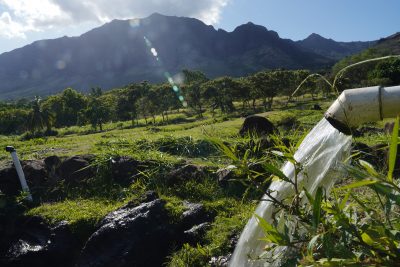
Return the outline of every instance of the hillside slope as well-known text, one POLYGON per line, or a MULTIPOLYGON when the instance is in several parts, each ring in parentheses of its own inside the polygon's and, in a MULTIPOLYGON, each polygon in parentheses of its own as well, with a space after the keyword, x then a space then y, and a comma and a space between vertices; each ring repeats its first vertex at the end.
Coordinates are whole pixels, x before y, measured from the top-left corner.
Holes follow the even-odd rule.
POLYGON ((317 70, 330 67, 335 61, 335 51, 324 54, 334 54, 334 57, 316 53, 305 42, 302 46, 291 40, 280 38, 276 32, 268 30, 265 27, 248 23, 240 26, 231 32, 213 28, 196 19, 181 17, 165 16, 156 13, 146 18, 138 20, 116 20, 94 29, 78 37, 66 37, 50 40, 42 40, 0 55, 0 99, 27 97, 35 95, 49 95, 60 91, 67 87, 72 87, 81 91, 87 91, 95 85, 107 89, 144 80, 160 82, 165 80, 165 72, 175 74, 186 68, 204 71, 211 78, 224 75, 241 76, 265 69, 283 68, 288 69, 306 69, 317 70))

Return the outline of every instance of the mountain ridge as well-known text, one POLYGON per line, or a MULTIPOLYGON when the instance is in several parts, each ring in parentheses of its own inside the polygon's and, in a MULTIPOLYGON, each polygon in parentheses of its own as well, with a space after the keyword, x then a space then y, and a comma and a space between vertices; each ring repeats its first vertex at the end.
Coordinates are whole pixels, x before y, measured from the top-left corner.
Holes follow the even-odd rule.
POLYGON ((87 91, 95 85, 107 89, 145 80, 153 82, 165 81, 164 72, 177 73, 185 69, 197 69, 203 71, 211 78, 226 75, 238 76, 247 75, 265 69, 283 68, 288 69, 298 69, 303 68, 315 70, 330 67, 337 60, 314 52, 313 49, 288 39, 281 39, 278 33, 250 22, 237 27, 231 32, 215 28, 193 18, 168 16, 155 13, 146 18, 129 20, 115 20, 90 30, 80 36, 59 38, 36 41, 31 44, 0 55, 0 98, 29 97, 35 95, 49 95, 60 91, 67 87, 72 87, 82 91, 87 91), (159 56, 155 58, 150 48, 154 48, 159 56), (151 41, 152 47, 147 46, 144 37, 151 41))

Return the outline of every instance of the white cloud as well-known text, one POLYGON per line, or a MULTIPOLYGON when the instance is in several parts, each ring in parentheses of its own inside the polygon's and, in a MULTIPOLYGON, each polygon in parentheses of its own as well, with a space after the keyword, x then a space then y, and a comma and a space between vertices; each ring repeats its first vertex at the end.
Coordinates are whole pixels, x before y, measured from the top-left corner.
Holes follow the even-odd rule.
POLYGON ((11 15, 7 12, 3 12, 0 16, 0 36, 2 36, 8 38, 18 37, 19 38, 26 38, 23 27, 19 24, 12 20, 11 15))
POLYGON ((0 0, 0 9, 7 10, 1 14, 0 21, 0 36, 13 37, 24 37, 26 32, 33 31, 43 31, 50 28, 57 29, 61 29, 67 26, 78 26, 83 23, 92 22, 99 24, 115 19, 119 19, 138 18, 147 16, 154 12, 158 12, 162 14, 193 17, 201 20, 208 24, 214 24, 218 22, 220 18, 222 9, 232 0, 112 0, 114 1, 106 0, 0 0))

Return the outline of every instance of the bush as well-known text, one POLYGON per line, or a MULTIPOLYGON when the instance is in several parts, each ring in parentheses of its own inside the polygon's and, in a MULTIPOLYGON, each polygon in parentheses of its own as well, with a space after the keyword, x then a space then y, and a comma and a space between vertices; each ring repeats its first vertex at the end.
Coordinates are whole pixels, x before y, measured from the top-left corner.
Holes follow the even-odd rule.
MULTIPOLYGON (((262 218, 258 217, 260 227, 264 230, 267 250, 264 254, 268 259, 283 247, 289 247, 296 252, 284 259, 291 261, 294 266, 298 262, 302 266, 396 266, 400 261, 400 221, 397 212, 400 208, 400 188, 397 181, 393 179, 393 174, 396 158, 398 142, 398 131, 394 130, 391 143, 389 165, 387 176, 377 172, 372 165, 364 161, 360 160, 357 166, 346 164, 345 166, 352 182, 346 185, 334 188, 330 196, 320 187, 317 191, 315 196, 311 196, 305 189, 291 198, 283 201, 273 200, 279 209, 274 215, 274 222, 267 222, 262 218)), ((399 128, 399 119, 396 120, 395 129, 399 128)), ((302 166, 295 166, 300 172, 302 166)))

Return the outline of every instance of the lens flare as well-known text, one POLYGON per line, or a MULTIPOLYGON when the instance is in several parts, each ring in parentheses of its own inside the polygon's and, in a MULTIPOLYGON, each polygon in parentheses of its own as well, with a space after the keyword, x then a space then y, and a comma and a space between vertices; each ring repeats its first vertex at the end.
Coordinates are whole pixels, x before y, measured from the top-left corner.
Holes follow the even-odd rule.
POLYGON ((132 19, 128 21, 130 22, 129 23, 130 27, 135 28, 139 26, 140 26, 140 20, 138 19, 132 19))
POLYGON ((63 60, 58 60, 56 63, 56 68, 60 70, 63 70, 66 66, 66 62, 63 60))
MULTIPOLYGON (((175 82, 173 77, 171 76, 169 72, 166 71, 163 73, 168 82, 171 86, 174 92, 182 103, 183 107, 187 107, 188 105, 183 96, 179 87, 178 88, 178 84, 182 83, 179 81, 182 79, 182 75, 177 76, 177 83, 175 82)), ((152 44, 150 40, 145 36, 144 37, 144 38, 146 45, 149 49, 151 53, 155 58, 158 63, 159 66, 163 66, 160 58, 156 49, 152 44)))
POLYGON ((151 48, 150 50, 154 57, 157 57, 158 55, 158 54, 155 48, 151 48))

